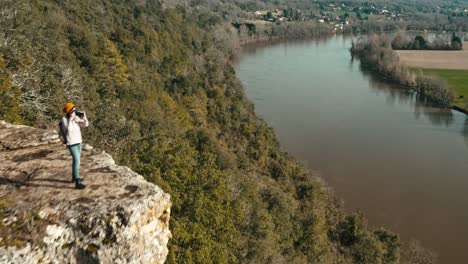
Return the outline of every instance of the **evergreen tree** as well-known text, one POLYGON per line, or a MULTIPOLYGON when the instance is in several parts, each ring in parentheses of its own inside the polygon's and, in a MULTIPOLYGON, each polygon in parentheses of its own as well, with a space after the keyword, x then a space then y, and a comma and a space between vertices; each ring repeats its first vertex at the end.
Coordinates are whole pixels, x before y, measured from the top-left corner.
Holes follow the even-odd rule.
POLYGON ((0 109, 0 120, 4 120, 11 123, 21 123, 22 119, 20 115, 21 109, 20 104, 20 100, 21 90, 17 87, 12 85, 10 75, 8 71, 5 66, 5 63, 2 57, 2 55, 0 52, 0 102, 1 100, 0 109))

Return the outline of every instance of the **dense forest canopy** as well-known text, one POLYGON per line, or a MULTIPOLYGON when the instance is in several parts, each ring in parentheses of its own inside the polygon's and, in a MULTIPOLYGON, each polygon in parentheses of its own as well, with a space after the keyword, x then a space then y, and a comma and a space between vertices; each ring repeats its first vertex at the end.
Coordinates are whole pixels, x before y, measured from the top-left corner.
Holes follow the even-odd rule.
MULTIPOLYGON (((92 125, 85 133, 86 142, 110 152, 118 162, 128 166, 169 193, 173 202, 171 224, 172 236, 168 263, 400 263, 400 244, 398 236, 383 229, 371 230, 361 214, 345 215, 341 205, 322 182, 281 150, 272 129, 254 114, 254 106, 247 100, 230 62, 238 33, 231 23, 236 12, 244 12, 250 8, 245 6, 254 3, 259 6, 282 5, 282 1, 204 1, 176 2, 149 0, 134 1, 112 0, 3 0, 0 9, 0 89, 0 119, 42 127, 56 127, 64 103, 71 100, 87 113, 92 125), (215 7, 222 3, 228 11, 222 16, 215 7)), ((292 3, 317 3, 313 1, 287 2, 292 3)))

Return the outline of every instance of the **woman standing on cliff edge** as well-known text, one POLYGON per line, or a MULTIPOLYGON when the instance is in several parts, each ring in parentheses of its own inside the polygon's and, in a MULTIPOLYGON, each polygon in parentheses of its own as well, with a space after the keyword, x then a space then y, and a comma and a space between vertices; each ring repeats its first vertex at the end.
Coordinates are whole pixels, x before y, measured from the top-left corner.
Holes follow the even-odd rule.
POLYGON ((89 124, 85 112, 80 112, 76 111, 75 103, 68 103, 64 105, 63 111, 67 115, 62 118, 60 125, 60 133, 63 143, 66 144, 71 154, 73 159, 72 170, 72 183, 75 182, 75 189, 83 189, 87 187, 80 182, 84 180, 79 177, 80 164, 80 160, 82 145, 82 141, 81 128, 87 127, 89 124))

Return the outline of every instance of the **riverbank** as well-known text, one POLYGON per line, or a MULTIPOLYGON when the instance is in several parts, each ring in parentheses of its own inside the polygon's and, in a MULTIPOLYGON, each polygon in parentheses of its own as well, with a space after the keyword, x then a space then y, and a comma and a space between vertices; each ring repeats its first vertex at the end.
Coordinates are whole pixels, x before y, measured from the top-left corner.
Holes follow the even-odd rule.
POLYGON ((243 24, 237 24, 237 28, 240 47, 248 45, 266 43, 270 44, 277 42, 297 40, 307 40, 319 38, 326 38, 332 36, 336 32, 328 25, 310 21, 308 22, 292 22, 279 24, 269 23, 257 23, 247 22, 243 24))
POLYGON ((451 107, 454 98, 454 94, 445 81, 437 77, 421 74, 423 73, 415 73, 401 63, 399 56, 392 48, 391 40, 386 35, 373 35, 366 38, 360 38, 357 42, 353 42, 350 49, 351 55, 359 59, 362 67, 370 69, 390 81, 401 85, 406 89, 414 91, 427 98, 441 107, 451 107))
MULTIPOLYGON (((459 51, 421 51, 396 51, 403 64, 409 66, 412 72, 435 76, 446 81, 449 87, 454 92, 453 109, 467 114, 468 110, 468 51, 467 49, 459 51)), ((467 47, 468 42, 464 42, 464 46, 467 47)))
POLYGON ((461 108, 457 106, 452 106, 452 110, 453 109, 460 112, 468 115, 468 110, 463 108, 461 108))
POLYGON ((466 114, 468 111, 468 70, 441 69, 412 68, 420 72, 421 70, 422 74, 435 76, 446 81, 449 87, 454 91, 455 95, 453 102, 453 108, 466 114))
POLYGON ((444 80, 448 83, 449 88, 453 90, 455 94, 453 101, 453 108, 464 113, 468 113, 468 70, 441 69, 412 68, 409 68, 414 72, 420 72, 425 75, 435 76, 444 80))

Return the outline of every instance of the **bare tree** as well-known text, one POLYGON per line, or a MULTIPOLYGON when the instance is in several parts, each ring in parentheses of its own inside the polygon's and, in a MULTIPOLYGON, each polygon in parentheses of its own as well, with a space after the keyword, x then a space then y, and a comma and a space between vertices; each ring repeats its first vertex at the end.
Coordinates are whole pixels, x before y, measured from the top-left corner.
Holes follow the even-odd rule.
POLYGON ((421 245, 419 241, 413 239, 403 248, 402 253, 402 263, 405 264, 433 264, 437 263, 437 254, 434 252, 425 248, 421 245))

